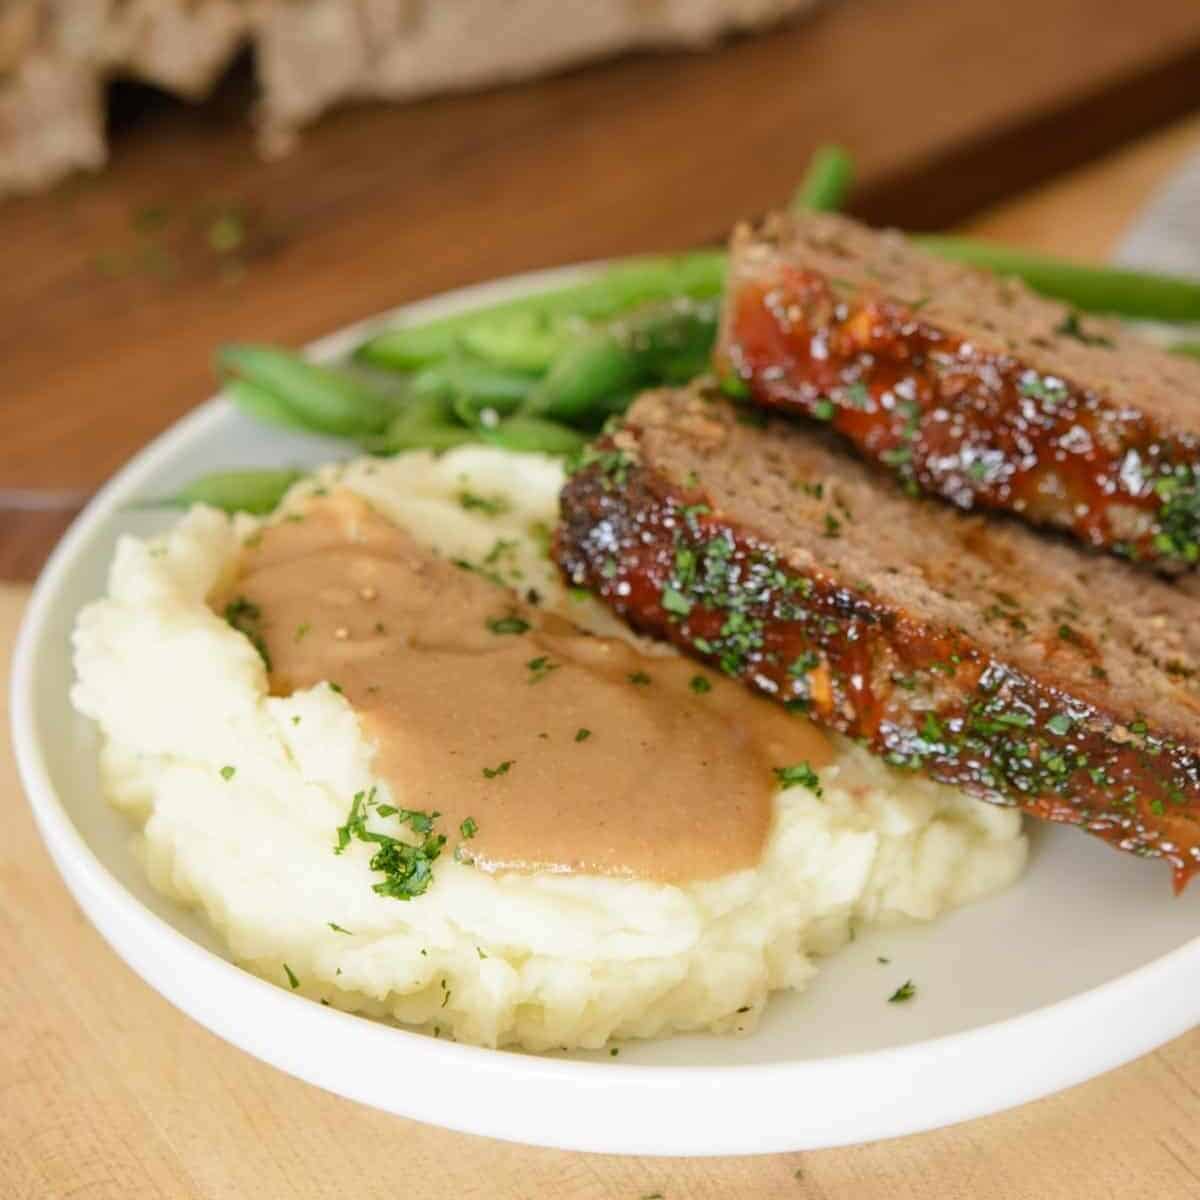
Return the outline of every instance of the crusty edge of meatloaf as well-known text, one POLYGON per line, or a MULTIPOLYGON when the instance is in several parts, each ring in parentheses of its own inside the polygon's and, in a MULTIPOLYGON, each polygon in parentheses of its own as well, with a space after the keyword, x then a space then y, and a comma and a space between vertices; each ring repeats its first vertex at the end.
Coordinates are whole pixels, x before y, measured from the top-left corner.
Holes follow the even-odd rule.
POLYGON ((753 529, 728 514, 695 480, 670 478, 641 458, 635 408, 627 425, 591 447, 563 490, 553 557, 572 584, 590 589, 638 631, 670 642, 774 699, 863 744, 899 770, 914 770, 993 802, 1017 805, 1042 818, 1081 827, 1128 853, 1167 859, 1179 890, 1200 866, 1200 759, 1196 746, 1060 689, 997 655, 960 630, 940 627, 810 563, 798 565, 753 529))
POLYGON ((827 422, 867 459, 917 488, 960 506, 1011 512, 1029 523, 1061 528, 1084 543, 1172 574, 1200 564, 1200 365, 1168 353, 1104 320, 1079 317, 1016 281, 936 259, 893 231, 878 232, 835 214, 770 217, 760 229, 738 228, 732 242, 730 275, 717 354, 723 369, 743 380, 757 403, 827 422))

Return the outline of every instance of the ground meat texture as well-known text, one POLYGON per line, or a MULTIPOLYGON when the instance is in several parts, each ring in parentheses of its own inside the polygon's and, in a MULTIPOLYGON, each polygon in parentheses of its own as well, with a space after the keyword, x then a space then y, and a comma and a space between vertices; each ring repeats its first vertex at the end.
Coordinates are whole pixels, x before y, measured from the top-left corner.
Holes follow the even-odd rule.
POLYGON ((826 215, 770 218, 761 230, 738 230, 717 359, 723 372, 741 381, 756 403, 823 422, 911 490, 935 494, 961 507, 1007 511, 1035 524, 1063 529, 1083 542, 1170 574, 1189 569, 1200 559, 1200 366, 1135 339, 1111 322, 1079 317, 1063 306, 1033 295, 1021 284, 928 257, 896 233, 876 233, 847 219, 826 215))
POLYGON ((897 484, 861 466, 829 440, 699 390, 647 394, 632 406, 624 426, 590 448, 563 491, 554 556, 572 584, 589 588, 639 631, 672 643, 821 724, 865 743, 897 769, 918 771, 994 802, 1019 806, 1040 817, 1081 826, 1127 852, 1167 859, 1181 888, 1200 864, 1200 742, 1191 731, 1200 708, 1200 631, 1194 599, 1119 562, 1044 540, 1012 523, 965 515, 929 499, 911 499, 897 484))

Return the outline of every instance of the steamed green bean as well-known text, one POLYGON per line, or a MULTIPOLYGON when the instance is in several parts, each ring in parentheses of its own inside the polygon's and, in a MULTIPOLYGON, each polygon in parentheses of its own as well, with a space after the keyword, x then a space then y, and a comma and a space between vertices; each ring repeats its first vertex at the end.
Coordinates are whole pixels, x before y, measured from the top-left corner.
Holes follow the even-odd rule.
POLYGON ((271 512, 279 503, 287 491, 304 473, 297 470, 250 469, 215 472, 193 480, 173 496, 158 503, 175 507, 185 507, 195 504, 206 504, 230 513, 239 512, 261 515, 271 512))
POLYGON ((235 378, 226 382, 225 390, 231 400, 243 413, 252 419, 268 424, 297 429, 308 430, 309 426, 278 394, 243 379, 235 378))
POLYGON ((500 421, 496 426, 479 428, 479 437, 486 442, 508 450, 557 454, 570 454, 580 449, 588 440, 587 436, 559 422, 529 415, 518 414, 500 421))
POLYGON ((953 236, 915 235, 914 242, 938 256, 991 270, 997 274, 1020 276, 1033 290, 1069 303, 1077 309, 1134 318, 1172 322, 1200 321, 1200 280, 1108 267, 1095 267, 986 242, 953 236))
POLYGON ((532 393, 525 410, 533 414, 571 422, 583 421, 594 414, 607 396, 624 394, 650 383, 680 380, 680 363, 687 363, 687 369, 705 361, 715 338, 718 316, 716 301, 693 302, 685 299, 646 307, 577 339, 556 359, 550 371, 532 393))
POLYGON ((296 354, 269 346, 232 344, 222 347, 218 354, 218 364, 226 371, 275 396, 309 428, 314 431, 340 436, 358 436, 382 431, 394 415, 395 405, 387 396, 338 370, 309 363, 296 354))
POLYGON ((644 303, 680 296, 703 298, 717 296, 723 288, 726 256, 719 250, 703 250, 675 257, 634 259, 609 267, 598 275, 579 284, 544 291, 421 324, 386 331, 361 346, 357 354, 366 362, 408 371, 451 355, 467 336, 475 338, 475 351, 479 353, 479 331, 490 325, 498 329, 498 319, 521 315, 556 319, 577 318, 588 320, 604 320, 644 303))
POLYGON ((827 145, 817 149, 812 156, 804 177, 793 197, 790 207, 800 211, 836 211, 841 208, 853 183, 854 167, 852 158, 841 146, 827 145))

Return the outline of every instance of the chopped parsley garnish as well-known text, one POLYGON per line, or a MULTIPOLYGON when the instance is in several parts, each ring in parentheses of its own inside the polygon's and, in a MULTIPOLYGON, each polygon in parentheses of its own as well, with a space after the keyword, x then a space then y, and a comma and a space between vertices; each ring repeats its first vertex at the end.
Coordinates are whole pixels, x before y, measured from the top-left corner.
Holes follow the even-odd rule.
POLYGON ((1025 397, 1041 400, 1051 407, 1065 398, 1067 394, 1066 383, 1052 376, 1039 376, 1033 372, 1027 372, 1018 383, 1018 392, 1025 397))
POLYGON ((928 711, 925 715, 921 731, 921 736, 924 741, 932 743, 940 743, 946 736, 944 728, 935 714, 928 711))
POLYGON ((307 622, 303 622, 296 629, 294 637, 294 641, 298 643, 311 631, 311 625, 307 622))
POLYGON ((663 591, 661 599, 662 606, 665 611, 680 616, 687 616, 690 612, 692 606, 690 601, 682 593, 672 586, 668 585, 663 591))
POLYGON ((1081 327, 1078 315, 1073 311, 1068 313, 1054 331, 1057 334, 1071 337, 1085 344, 1112 348, 1115 344, 1110 338, 1100 335, 1089 334, 1081 327))
POLYGON ((690 681, 689 686, 691 691, 697 694, 704 694, 712 691, 712 685, 708 678, 702 675, 694 675, 690 681))
POLYGON ((294 990, 299 987, 300 983, 298 978, 287 963, 283 963, 283 969, 286 975, 287 980, 291 989, 294 990))
POLYGON ((841 533, 841 523, 838 518, 831 513, 826 513, 824 519, 824 531, 823 536, 831 539, 840 537, 841 533))
POLYGON ((530 628, 530 623, 514 614, 499 618, 491 618, 486 621, 487 628, 493 633, 499 635, 518 635, 526 633, 530 628))
POLYGON ((530 673, 529 683, 535 683, 544 679, 553 671, 559 668, 560 664, 552 662, 548 656, 540 656, 528 661, 526 665, 530 673))
POLYGON ((593 445, 587 445, 578 456, 568 463, 568 473, 572 474, 594 465, 609 484, 623 486, 633 465, 633 459, 625 452, 619 449, 602 450, 593 445))
POLYGON ((509 511, 511 506, 507 498, 502 496, 486 497, 465 490, 458 493, 458 499, 462 508, 467 511, 477 511, 489 516, 496 516, 501 515, 509 511))
POLYGON ((271 662, 264 638, 260 629, 261 611, 258 606, 242 595, 227 603, 224 613, 225 620, 236 630, 246 636, 260 656, 267 670, 271 669, 271 662))
POLYGON ((912 999, 916 993, 916 984, 910 979, 897 988, 888 999, 888 1003, 899 1003, 906 1002, 912 999))
POLYGON ((492 779, 501 776, 506 775, 514 764, 515 760, 503 760, 495 768, 483 767, 482 772, 483 776, 488 779, 492 779))
POLYGON ((815 419, 823 421, 831 421, 834 417, 836 413, 836 407, 832 401, 826 398, 822 398, 813 405, 812 414, 815 419))
POLYGON ((1177 558, 1188 563, 1200 561, 1200 494, 1195 473, 1184 466, 1179 466, 1170 474, 1164 475, 1155 481, 1155 491, 1162 504, 1157 515, 1158 529, 1154 539, 1154 548, 1164 555, 1177 558))
POLYGON ((370 861, 370 869, 384 874, 384 880, 372 886, 375 893, 396 899, 407 900, 424 893, 432 879, 432 864, 439 856, 446 840, 445 835, 433 833, 433 823, 439 813, 387 807, 390 815, 394 815, 422 839, 419 843, 413 844, 368 829, 366 825, 366 811, 374 802, 375 790, 355 793, 346 823, 338 828, 335 854, 341 854, 352 840, 370 843, 378 847, 370 861))
POLYGON ((869 408, 870 394, 865 384, 861 382, 855 382, 847 387, 846 392, 847 397, 856 409, 865 410, 869 408))
POLYGON ((330 681, 328 683, 329 688, 334 692, 338 694, 343 694, 343 689, 341 685, 336 682, 330 681))
POLYGON ((790 665, 788 669, 788 674, 797 678, 804 678, 819 665, 820 659, 819 655, 813 651, 806 651, 796 658, 790 665))
POLYGON ((1074 723, 1070 717, 1064 713, 1055 713, 1047 722, 1047 727, 1050 732, 1060 736, 1064 736, 1070 732, 1074 723))
POLYGON ((334 922, 326 922, 332 932, 353 936, 352 932, 334 922))
POLYGON ((810 790, 819 797, 823 794, 819 778, 814 770, 808 762, 801 762, 793 765, 773 768, 775 777, 783 787, 802 786, 810 790))
POLYGON ((478 831, 478 827, 477 823, 473 817, 467 817, 460 823, 460 835, 465 839, 470 839, 474 837, 478 831))
POLYGON ((232 780, 236 773, 236 768, 231 765, 225 765, 220 768, 220 776, 226 781, 232 780))
POLYGON ((628 682, 636 686, 644 686, 649 685, 652 681, 651 677, 643 671, 639 670, 628 675, 628 682))
POLYGON ((581 743, 587 740, 591 736, 591 732, 589 729, 580 727, 577 731, 574 737, 575 743, 581 743))

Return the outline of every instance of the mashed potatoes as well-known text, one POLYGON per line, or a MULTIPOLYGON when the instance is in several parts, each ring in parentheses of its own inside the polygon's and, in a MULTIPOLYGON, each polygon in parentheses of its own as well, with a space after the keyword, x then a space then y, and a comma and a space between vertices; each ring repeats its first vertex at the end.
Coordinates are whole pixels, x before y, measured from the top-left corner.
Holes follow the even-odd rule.
MULTIPOLYGON (((1018 813, 971 800, 952 789, 891 771, 848 743, 822 775, 823 795, 796 786, 783 791, 760 866, 687 887, 595 876, 488 874, 443 855, 426 894, 403 902, 374 893, 369 847, 357 842, 335 855, 335 830, 345 821, 350 797, 373 786, 372 749, 346 699, 327 685, 270 698, 263 662, 251 642, 207 607, 206 599, 228 583, 258 522, 196 507, 161 540, 121 540, 105 597, 82 612, 75 634, 75 705, 100 725, 106 795, 141 824, 140 851, 155 887, 205 912, 238 961, 268 979, 341 1009, 390 1018, 469 1042, 530 1048, 599 1047, 611 1038, 648 1037, 684 1030, 749 1031, 773 988, 802 988, 816 969, 813 959, 838 949, 861 923, 925 919, 1006 886, 1020 873, 1027 855, 1018 813)), ((338 480, 447 556, 480 563, 588 629, 631 637, 599 604, 567 593, 545 555, 545 538, 555 519, 561 468, 543 457, 468 447, 435 459, 424 452, 326 469, 293 490, 284 509, 338 480)), ((382 797, 403 807, 403 794, 382 797)))

